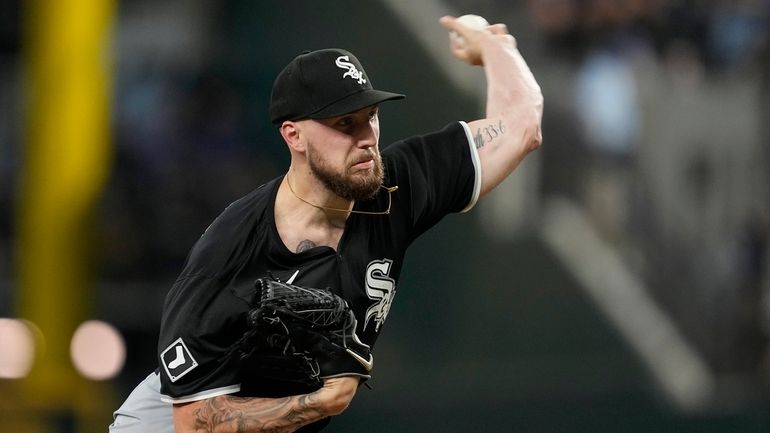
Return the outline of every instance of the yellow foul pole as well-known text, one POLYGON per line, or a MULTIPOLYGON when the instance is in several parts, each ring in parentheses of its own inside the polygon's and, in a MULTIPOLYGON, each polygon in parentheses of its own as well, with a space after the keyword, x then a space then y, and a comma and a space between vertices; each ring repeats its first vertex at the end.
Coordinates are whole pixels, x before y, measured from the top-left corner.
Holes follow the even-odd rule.
POLYGON ((91 265, 93 252, 92 237, 95 207, 110 169, 111 153, 110 135, 111 55, 110 40, 116 0, 28 0, 23 3, 23 48, 25 80, 25 104, 23 164, 17 215, 16 263, 18 282, 18 314, 39 327, 45 343, 24 386, 37 405, 44 407, 72 407, 76 392, 85 386, 71 365, 69 344, 76 326, 88 318, 93 281, 91 265))

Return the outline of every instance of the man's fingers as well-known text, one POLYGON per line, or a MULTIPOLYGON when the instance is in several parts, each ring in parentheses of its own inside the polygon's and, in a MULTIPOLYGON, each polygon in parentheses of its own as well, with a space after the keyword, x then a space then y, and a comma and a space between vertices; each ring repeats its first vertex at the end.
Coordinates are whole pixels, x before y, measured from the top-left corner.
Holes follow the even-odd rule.
POLYGON ((458 24, 456 18, 452 16, 444 16, 439 19, 440 24, 446 28, 448 30, 453 30, 457 31, 458 26, 461 26, 461 24, 458 24))
POLYGON ((507 34, 509 33, 507 27, 504 23, 498 23, 487 27, 488 31, 494 34, 502 35, 507 34))

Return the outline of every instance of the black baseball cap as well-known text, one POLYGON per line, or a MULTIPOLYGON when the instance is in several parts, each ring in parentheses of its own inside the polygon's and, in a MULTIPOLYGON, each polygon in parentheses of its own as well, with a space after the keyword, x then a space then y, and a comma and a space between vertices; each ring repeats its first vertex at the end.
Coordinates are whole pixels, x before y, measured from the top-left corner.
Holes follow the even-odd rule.
POLYGON ((308 118, 317 119, 333 117, 353 112, 389 100, 404 99, 405 95, 373 89, 371 81, 358 60, 352 53, 342 49, 333 48, 305 52, 294 58, 278 75, 273 85, 270 104, 270 116, 272 123, 279 125, 286 120, 298 120, 308 118))

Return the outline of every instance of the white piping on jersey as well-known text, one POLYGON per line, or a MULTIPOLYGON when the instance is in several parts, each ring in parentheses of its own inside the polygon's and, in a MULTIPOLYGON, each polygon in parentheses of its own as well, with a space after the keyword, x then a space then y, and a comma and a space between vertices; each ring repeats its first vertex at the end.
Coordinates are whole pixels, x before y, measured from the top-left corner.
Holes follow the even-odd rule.
POLYGON ((472 162, 474 166, 475 176, 473 192, 471 199, 467 206, 460 212, 463 213, 470 211, 478 201, 480 194, 482 175, 480 158, 470 128, 466 122, 460 120, 460 123, 465 131, 470 150, 472 162))
POLYGON ((177 404, 185 403, 202 400, 228 394, 239 392, 241 388, 241 384, 237 384, 199 392, 194 394, 178 398, 173 398, 162 394, 161 399, 163 402, 177 404))

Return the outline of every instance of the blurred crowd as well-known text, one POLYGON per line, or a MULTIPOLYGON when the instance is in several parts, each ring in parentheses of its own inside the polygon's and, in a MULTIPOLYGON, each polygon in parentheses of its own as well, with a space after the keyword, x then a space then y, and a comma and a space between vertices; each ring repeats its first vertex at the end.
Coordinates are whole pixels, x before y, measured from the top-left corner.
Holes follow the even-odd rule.
POLYGON ((536 63, 546 72, 540 75, 546 93, 544 194, 563 193, 580 202, 604 238, 619 250, 720 376, 754 384, 758 374, 767 381, 770 371, 768 345, 770 314, 770 133, 770 2, 763 0, 724 1, 720 0, 530 0, 529 11, 541 34, 544 49, 536 63))

